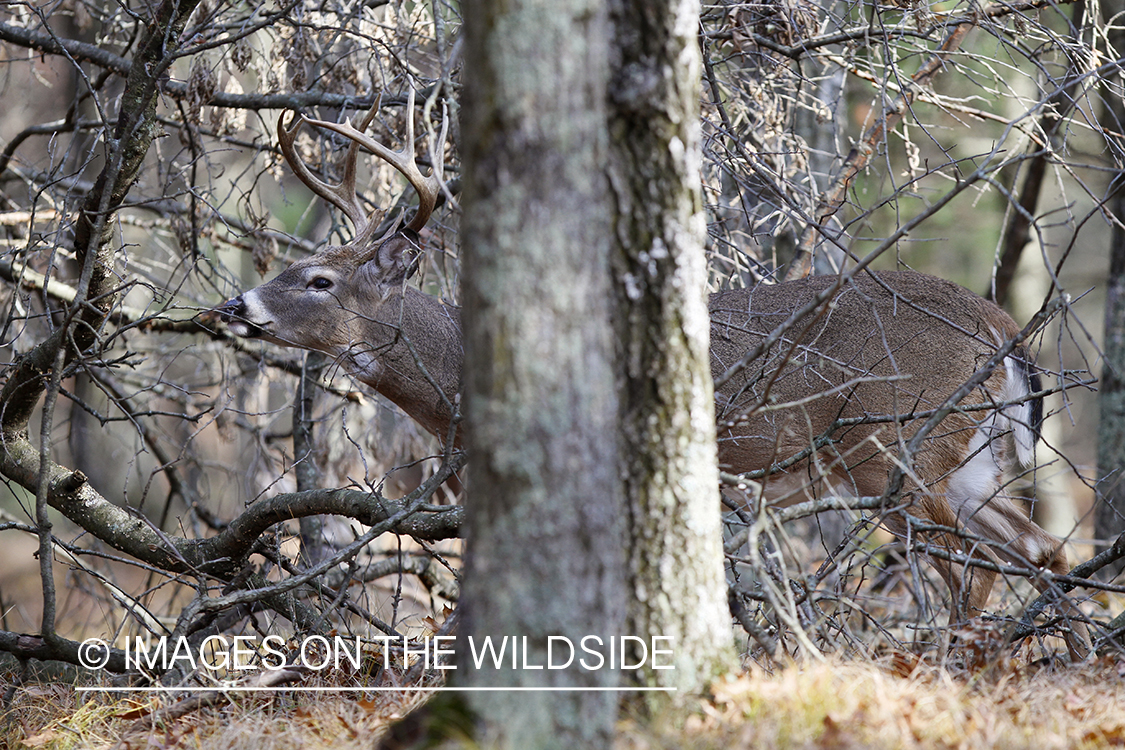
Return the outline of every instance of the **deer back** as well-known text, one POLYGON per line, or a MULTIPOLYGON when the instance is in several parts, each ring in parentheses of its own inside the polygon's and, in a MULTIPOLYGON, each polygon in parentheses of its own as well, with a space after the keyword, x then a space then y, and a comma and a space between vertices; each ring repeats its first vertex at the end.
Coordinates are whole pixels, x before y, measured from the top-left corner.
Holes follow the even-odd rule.
MULTIPOLYGON (((1014 321, 997 306, 955 284, 920 273, 903 271, 856 275, 825 304, 803 318, 716 392, 721 464, 733 472, 755 471, 808 453, 811 445, 822 447, 817 460, 831 483, 851 494, 878 495, 883 491, 897 448, 911 438, 924 419, 851 424, 846 421, 907 415, 934 410, 990 360, 1003 342, 1019 333, 1014 321)), ((813 277, 803 280, 720 293, 711 297, 712 337, 712 369, 717 378, 748 353, 762 346, 767 335, 836 282, 835 277, 813 277)), ((950 476, 968 456, 970 443, 991 417, 989 409, 950 414, 930 435, 914 462, 918 473, 932 484, 950 476)), ((1013 389, 1021 378, 1018 353, 962 401, 960 406, 999 403, 1027 391, 1026 363, 1022 363, 1024 387, 1013 389)), ((775 478, 771 500, 809 479, 808 461, 797 461, 788 473, 775 478)), ((1017 444, 1029 453, 1035 439, 1032 416, 1018 421, 1017 444)), ((992 448, 999 462, 1007 462, 1004 441, 992 448)))

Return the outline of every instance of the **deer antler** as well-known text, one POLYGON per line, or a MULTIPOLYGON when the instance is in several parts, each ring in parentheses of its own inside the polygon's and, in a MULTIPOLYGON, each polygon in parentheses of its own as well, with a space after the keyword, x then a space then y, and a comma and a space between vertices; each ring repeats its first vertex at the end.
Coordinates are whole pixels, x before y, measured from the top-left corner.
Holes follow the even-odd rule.
MULTIPOLYGON (((279 116, 277 129, 279 144, 286 160, 294 174, 317 195, 339 208, 351 221, 356 231, 357 236, 362 235, 371 223, 371 216, 364 209, 356 194, 356 166, 358 155, 358 144, 353 142, 347 152, 344 164, 344 177, 338 185, 329 184, 314 176, 295 150, 294 145, 297 133, 303 123, 309 120, 298 112, 290 127, 286 127, 284 123, 285 113, 279 116)), ((361 124, 364 129, 371 123, 378 106, 378 102, 366 116, 361 124)))
MULTIPOLYGON (((403 148, 399 151, 394 151, 363 133, 375 111, 370 112, 358 130, 348 120, 344 124, 318 120, 307 120, 312 125, 327 129, 349 138, 353 142, 350 148, 345 183, 350 175, 352 189, 351 196, 354 201, 354 155, 357 145, 361 145, 388 163, 404 175, 419 195, 419 207, 407 228, 417 232, 424 227, 434 208, 442 186, 443 162, 440 154, 436 154, 432 160, 433 165, 429 177, 423 176, 415 160, 414 135, 414 109, 415 95, 412 87, 409 91, 406 115, 406 132, 403 148)), ((444 116, 438 143, 443 143, 446 135, 448 122, 444 116)), ((346 208, 310 184, 311 188, 346 212, 346 208)), ((331 187, 320 183, 325 188, 331 187)))

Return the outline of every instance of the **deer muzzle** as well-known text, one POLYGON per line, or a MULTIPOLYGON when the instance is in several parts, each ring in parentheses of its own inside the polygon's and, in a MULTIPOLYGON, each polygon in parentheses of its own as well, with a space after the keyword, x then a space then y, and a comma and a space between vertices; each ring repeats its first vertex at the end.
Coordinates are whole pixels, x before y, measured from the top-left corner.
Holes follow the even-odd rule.
POLYGON ((247 307, 242 294, 225 302, 216 309, 222 321, 227 324, 233 334, 243 338, 257 338, 263 334, 263 330, 247 318, 247 307))

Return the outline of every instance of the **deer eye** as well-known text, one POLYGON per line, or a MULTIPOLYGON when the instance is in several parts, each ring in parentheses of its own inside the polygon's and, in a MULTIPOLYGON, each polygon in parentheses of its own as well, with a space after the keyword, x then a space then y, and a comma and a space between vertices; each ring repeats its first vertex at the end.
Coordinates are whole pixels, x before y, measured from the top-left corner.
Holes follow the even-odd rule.
POLYGON ((322 277, 316 277, 309 282, 308 286, 313 289, 320 290, 325 290, 330 288, 333 286, 333 282, 329 279, 321 276, 322 277))

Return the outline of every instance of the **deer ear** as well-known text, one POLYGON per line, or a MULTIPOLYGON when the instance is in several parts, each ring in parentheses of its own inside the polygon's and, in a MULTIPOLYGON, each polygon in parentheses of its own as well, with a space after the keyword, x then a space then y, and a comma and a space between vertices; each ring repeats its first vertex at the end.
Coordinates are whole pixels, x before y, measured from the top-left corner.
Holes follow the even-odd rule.
POLYGON ((389 288, 401 285, 416 272, 422 254, 419 236, 412 230, 404 229, 397 232, 380 244, 368 262, 361 266, 361 273, 370 274, 379 284, 389 288))

